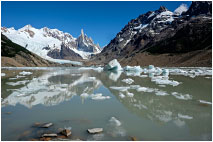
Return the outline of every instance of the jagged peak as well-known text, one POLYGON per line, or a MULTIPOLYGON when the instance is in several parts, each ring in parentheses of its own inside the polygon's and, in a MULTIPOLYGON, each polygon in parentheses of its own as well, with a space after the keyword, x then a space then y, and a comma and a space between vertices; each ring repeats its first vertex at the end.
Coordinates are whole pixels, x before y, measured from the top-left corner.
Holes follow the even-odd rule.
POLYGON ((162 6, 160 6, 160 7, 157 11, 161 12, 168 11, 168 9, 166 7, 162 6))

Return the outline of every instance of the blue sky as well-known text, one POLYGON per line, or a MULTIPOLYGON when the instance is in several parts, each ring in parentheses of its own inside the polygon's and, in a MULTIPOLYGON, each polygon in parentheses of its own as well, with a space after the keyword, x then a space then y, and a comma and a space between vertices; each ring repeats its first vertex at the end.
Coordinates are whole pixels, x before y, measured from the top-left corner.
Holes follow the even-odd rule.
POLYGON ((151 11, 157 10, 162 5, 171 11, 174 11, 177 7, 183 3, 188 5, 188 8, 192 2, 188 1, 149 1, 112 1, 105 1, 99 2, 95 1, 91 2, 79 1, 63 1, 65 2, 49 1, 44 2, 40 1, 16 2, 10 2, 2 1, 1 14, 2 12, 1 18, 2 26, 9 27, 14 27, 16 30, 30 23, 33 27, 38 28, 47 27, 52 28, 56 28, 62 31, 67 32, 76 37, 80 36, 80 31, 82 28, 89 37, 90 35, 96 44, 97 42, 102 46, 107 45, 125 25, 132 19, 137 18, 141 14, 151 11))

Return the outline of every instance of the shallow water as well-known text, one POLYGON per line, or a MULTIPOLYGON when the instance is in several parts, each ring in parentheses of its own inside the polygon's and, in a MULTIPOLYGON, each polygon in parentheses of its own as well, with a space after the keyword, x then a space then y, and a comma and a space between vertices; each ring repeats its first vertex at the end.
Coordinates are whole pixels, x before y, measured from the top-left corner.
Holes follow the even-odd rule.
MULTIPOLYGON (((32 138, 38 138, 44 133, 52 132, 57 133, 59 128, 71 128, 72 132, 70 139, 74 139, 79 138, 83 140, 131 140, 132 136, 139 140, 143 141, 156 140, 212 140, 212 79, 210 75, 187 76, 174 74, 169 75, 170 84, 158 84, 156 80, 156 76, 160 76, 162 81, 162 75, 150 74, 143 74, 116 72, 107 72, 99 70, 91 70, 75 68, 2 68, 2 74, 1 96, 2 100, 1 129, 2 140, 29 140, 32 138), (32 127, 35 122, 51 122, 55 124, 47 129, 32 127), (99 127, 104 129, 103 133, 92 135, 87 133, 86 129, 99 127), (172 85, 172 80, 179 83, 172 85), (128 82, 131 78, 134 83, 128 82)), ((212 70, 207 68, 202 70, 212 70)))

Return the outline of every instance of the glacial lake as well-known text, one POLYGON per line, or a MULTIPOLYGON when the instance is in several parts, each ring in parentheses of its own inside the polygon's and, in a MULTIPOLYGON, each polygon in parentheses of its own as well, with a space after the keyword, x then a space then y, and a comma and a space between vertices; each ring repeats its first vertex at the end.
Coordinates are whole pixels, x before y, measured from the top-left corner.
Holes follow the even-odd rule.
POLYGON ((212 68, 169 68, 170 72, 169 74, 142 72, 116 72, 102 71, 101 68, 76 68, 2 68, 1 81, 1 140, 5 141, 10 140, 25 140, 38 139, 43 133, 58 133, 61 128, 71 129, 72 134, 68 139, 95 140, 131 140, 131 136, 140 141, 161 140, 161 141, 172 140, 212 140, 212 68), (52 122, 54 125, 48 128, 44 128, 32 127, 36 123, 52 122), (103 128, 103 132, 98 134, 89 134, 86 130, 90 128, 103 128))

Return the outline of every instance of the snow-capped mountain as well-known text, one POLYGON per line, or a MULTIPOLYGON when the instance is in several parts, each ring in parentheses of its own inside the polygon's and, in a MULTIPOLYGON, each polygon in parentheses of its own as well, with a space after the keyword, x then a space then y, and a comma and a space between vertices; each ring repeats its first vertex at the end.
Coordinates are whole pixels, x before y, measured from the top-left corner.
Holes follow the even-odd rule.
POLYGON ((80 35, 78 38, 74 38, 71 34, 67 33, 65 33, 57 29, 50 29, 46 27, 39 29, 34 28, 30 25, 27 25, 22 28, 15 30, 14 28, 10 28, 2 27, 1 29, 2 33, 6 36, 12 41, 24 47, 30 51, 46 59, 72 59, 76 60, 81 59, 86 59, 90 58, 91 54, 95 54, 100 53, 101 49, 99 45, 94 44, 93 40, 86 35, 82 30, 80 35))
POLYGON ((134 65, 144 65, 142 60, 142 56, 138 55, 146 52, 151 53, 185 53, 191 51, 199 50, 203 49, 205 44, 201 44, 202 42, 199 43, 198 41, 209 42, 209 39, 211 31, 211 27, 209 24, 212 18, 211 11, 211 2, 192 2, 191 7, 190 5, 189 10, 186 5, 182 4, 173 12, 162 6, 157 10, 153 11, 149 11, 128 22, 124 27, 108 45, 104 47, 101 53, 96 56, 92 58, 93 63, 100 64, 106 63, 113 59, 118 59, 121 64, 130 64, 134 62, 134 65))

